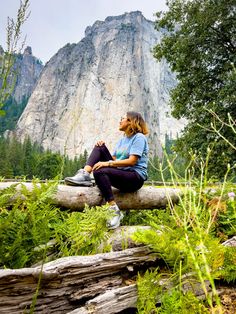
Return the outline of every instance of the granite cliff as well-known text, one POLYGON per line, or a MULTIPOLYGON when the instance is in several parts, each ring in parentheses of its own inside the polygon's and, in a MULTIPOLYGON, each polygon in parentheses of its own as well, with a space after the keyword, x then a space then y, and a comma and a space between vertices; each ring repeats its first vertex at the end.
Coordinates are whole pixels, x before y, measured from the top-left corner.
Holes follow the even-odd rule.
POLYGON ((183 121, 178 121, 171 117, 168 104, 170 88, 175 85, 175 78, 164 61, 159 63, 154 59, 151 51, 152 47, 160 40, 162 33, 155 31, 153 22, 146 20, 140 12, 136 11, 118 16, 108 17, 103 21, 98 21, 85 30, 85 36, 78 44, 68 44, 57 52, 45 66, 35 89, 29 100, 28 104, 18 122, 16 132, 18 137, 22 140, 27 136, 41 144, 45 148, 64 153, 71 157, 81 153, 86 149, 90 151, 97 140, 104 140, 111 150, 120 135, 118 127, 120 117, 130 110, 138 111, 142 113, 149 125, 150 130, 149 141, 151 150, 156 154, 161 154, 161 143, 164 139, 165 134, 171 134, 174 138, 183 127, 183 121))
POLYGON ((39 59, 34 56, 33 57, 31 46, 30 48, 29 46, 25 48, 24 52, 16 57, 16 61, 15 64, 17 75, 17 79, 13 94, 13 98, 18 102, 21 102, 23 98, 24 97, 28 98, 32 93, 40 76, 40 74, 43 68, 43 64, 42 63, 39 59))
MULTIPOLYGON (((31 47, 26 47, 23 54, 19 53, 14 55, 14 62, 8 77, 10 89, 10 97, 7 98, 2 108, 5 112, 5 116, 0 116, 0 135, 4 133, 7 130, 11 130, 15 128, 18 119, 25 107, 29 98, 33 91, 41 72, 43 68, 42 62, 34 56, 32 55, 32 51, 31 47)), ((5 54, 3 49, 0 45, 0 63, 5 54)), ((0 79, 0 87, 1 85, 1 77, 0 79)), ((10 132, 6 132, 6 136, 10 132)))
MULTIPOLYGON (((10 77, 14 80, 13 87, 14 87, 11 96, 15 101, 17 103, 21 103, 23 99, 29 98, 32 93, 35 86, 39 78, 41 72, 43 68, 42 62, 32 54, 32 48, 27 45, 23 53, 19 53, 14 56, 14 63, 12 68, 10 77)), ((4 54, 4 49, 0 46, 0 56, 4 54)))

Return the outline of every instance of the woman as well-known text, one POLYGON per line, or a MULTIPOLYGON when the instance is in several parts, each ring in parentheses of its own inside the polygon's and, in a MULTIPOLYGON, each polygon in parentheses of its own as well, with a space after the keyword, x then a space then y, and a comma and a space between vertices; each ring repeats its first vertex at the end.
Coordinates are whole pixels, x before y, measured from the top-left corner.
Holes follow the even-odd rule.
POLYGON ((112 218, 107 224, 110 229, 114 229, 118 227, 123 216, 115 202, 112 190, 112 186, 123 192, 132 192, 136 191, 142 187, 144 182, 147 178, 148 146, 147 140, 145 136, 148 132, 147 126, 140 113, 129 111, 125 116, 120 119, 119 130, 124 132, 124 136, 119 141, 116 145, 113 154, 111 155, 103 141, 98 141, 90 155, 84 168, 79 170, 75 176, 65 178, 65 183, 69 185, 74 185, 91 186, 92 184, 90 174, 92 171, 96 183, 106 201, 109 205, 109 208, 114 214, 112 218))

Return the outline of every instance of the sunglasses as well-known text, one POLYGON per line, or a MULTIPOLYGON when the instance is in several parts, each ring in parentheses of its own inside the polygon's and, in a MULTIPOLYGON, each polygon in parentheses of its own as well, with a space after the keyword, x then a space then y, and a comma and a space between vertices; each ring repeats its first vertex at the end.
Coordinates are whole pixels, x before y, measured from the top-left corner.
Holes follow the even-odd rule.
POLYGON ((120 122, 121 121, 125 120, 130 121, 129 117, 128 119, 127 116, 124 116, 120 118, 120 122))

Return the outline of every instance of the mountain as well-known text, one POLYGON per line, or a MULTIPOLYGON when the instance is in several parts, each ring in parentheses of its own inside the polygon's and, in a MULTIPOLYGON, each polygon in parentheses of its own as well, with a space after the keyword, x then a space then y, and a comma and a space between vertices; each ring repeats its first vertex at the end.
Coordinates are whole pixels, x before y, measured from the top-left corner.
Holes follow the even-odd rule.
MULTIPOLYGON (((43 68, 42 62, 32 54, 32 47, 27 46, 22 54, 20 53, 14 55, 14 63, 11 72, 11 76, 14 81, 14 87, 11 96, 17 103, 21 103, 24 98, 29 98, 36 84, 41 72, 43 68)), ((0 45, 0 56, 3 56, 5 52, 0 45)))
POLYGON ((184 125, 184 121, 179 121, 171 117, 168 103, 170 90, 176 83, 175 77, 171 72, 165 61, 157 62, 153 57, 151 50, 156 43, 160 41, 162 34, 154 29, 154 23, 144 18, 141 12, 137 11, 117 16, 108 17, 103 21, 97 21, 90 27, 86 27, 85 36, 78 44, 68 44, 57 52, 45 66, 34 90, 24 111, 17 124, 16 133, 19 139, 23 140, 27 136, 40 144, 45 148, 65 153, 70 157, 80 154, 85 150, 90 151, 97 140, 104 140, 111 150, 121 134, 118 130, 119 120, 126 112, 132 110, 142 112, 150 128, 149 141, 151 152, 161 155, 161 145, 166 134, 176 137, 184 125))
POLYGON ((43 68, 43 65, 41 61, 32 54, 32 48, 28 46, 24 50, 23 54, 17 54, 16 59, 14 67, 16 69, 17 77, 17 78, 14 90, 12 96, 16 101, 18 103, 19 103, 24 99, 22 98, 27 98, 31 95, 38 80, 41 72, 43 68))
MULTIPOLYGON (((32 50, 29 46, 24 49, 23 54, 16 54, 14 57, 14 62, 13 66, 11 70, 11 78, 14 82, 13 85, 13 89, 10 96, 5 103, 2 109, 6 112, 5 116, 0 116, 0 134, 4 132, 5 130, 14 128, 27 103, 28 99, 32 93, 38 79, 43 68, 43 64, 39 59, 32 55, 32 50)), ((0 46, 0 56, 4 56, 4 50, 0 46)))

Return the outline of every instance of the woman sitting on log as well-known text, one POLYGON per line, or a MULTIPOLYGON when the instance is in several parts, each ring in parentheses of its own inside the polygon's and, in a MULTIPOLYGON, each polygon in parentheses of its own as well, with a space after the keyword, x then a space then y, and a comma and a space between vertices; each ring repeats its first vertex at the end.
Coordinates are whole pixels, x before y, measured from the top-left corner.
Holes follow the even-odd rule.
POLYGON ((103 141, 98 141, 91 153, 84 168, 79 170, 74 177, 65 177, 65 183, 69 185, 90 186, 92 185, 90 174, 92 171, 96 183, 106 201, 109 205, 109 208, 114 214, 112 218, 107 224, 110 229, 114 229, 118 227, 123 216, 115 202, 112 190, 112 186, 123 192, 132 192, 136 191, 142 187, 144 182, 147 178, 148 148, 147 140, 145 135, 149 132, 146 124, 140 113, 131 111, 121 118, 119 126, 119 130, 124 132, 124 136, 119 140, 115 147, 112 156, 103 141))

